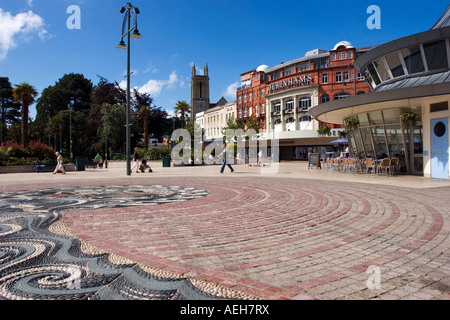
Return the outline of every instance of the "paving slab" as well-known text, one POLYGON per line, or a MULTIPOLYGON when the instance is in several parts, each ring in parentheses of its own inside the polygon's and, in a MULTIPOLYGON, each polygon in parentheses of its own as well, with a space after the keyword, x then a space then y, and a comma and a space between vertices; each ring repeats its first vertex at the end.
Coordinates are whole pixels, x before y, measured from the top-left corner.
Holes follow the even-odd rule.
POLYGON ((108 169, 90 169, 54 175, 50 173, 20 173, 0 175, 0 297, 8 299, 52 297, 58 285, 72 288, 63 294, 64 298, 93 299, 174 299, 191 297, 195 299, 324 299, 446 299, 450 298, 449 243, 449 213, 450 181, 426 179, 418 176, 355 174, 308 168, 304 162, 286 162, 261 168, 244 165, 234 166, 235 172, 219 173, 220 166, 192 166, 163 168, 160 162, 152 162, 153 173, 133 173, 127 177, 124 162, 110 162, 108 169), (42 260, 42 254, 50 250, 57 252, 52 261, 42 260), (66 267, 58 281, 47 274, 66 267), (98 270, 99 277, 92 279, 92 269, 98 270), (47 242, 54 243, 51 250, 47 242))

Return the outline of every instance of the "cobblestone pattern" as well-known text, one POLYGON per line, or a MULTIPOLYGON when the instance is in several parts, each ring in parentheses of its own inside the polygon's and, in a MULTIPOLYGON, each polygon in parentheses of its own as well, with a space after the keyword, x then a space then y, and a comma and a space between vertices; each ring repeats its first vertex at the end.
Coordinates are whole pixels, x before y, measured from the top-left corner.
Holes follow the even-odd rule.
MULTIPOLYGON (((117 270, 126 266, 129 272, 118 272, 117 281, 101 287, 92 298, 110 298, 120 288, 142 287, 151 278, 184 281, 184 288, 195 288, 192 293, 215 297, 284 299, 450 299, 449 207, 450 188, 415 189, 359 183, 277 178, 255 178, 243 179, 237 175, 230 177, 154 177, 141 184, 194 188, 208 191, 206 196, 184 202, 161 203, 157 205, 124 203, 120 206, 101 207, 110 202, 99 196, 96 207, 66 207, 59 212, 64 219, 47 218, 51 233, 69 237, 77 249, 68 250, 73 255, 78 250, 109 270, 117 270), (379 288, 369 289, 372 266, 379 266, 379 288), (126 286, 121 281, 125 279, 140 279, 126 286)), ((41 243, 46 237, 42 216, 40 226, 33 241, 28 237, 17 237, 10 243, 22 243, 13 250, 0 246, 0 277, 8 274, 1 264, 16 252, 30 250, 30 242, 36 253, 49 252, 48 241, 41 243)), ((0 215, 0 241, 14 235, 21 235, 17 228, 39 224, 22 218, 0 215)), ((132 297, 140 299, 151 297, 157 299, 165 298, 160 291, 132 297)), ((84 182, 86 189, 94 189, 106 181, 84 182)), ((133 179, 111 180, 109 184, 131 184, 133 179)), ((34 266, 48 267, 46 260, 35 259, 34 266)), ((31 286, 22 280, 19 284, 20 288, 31 286)), ((48 206, 49 212, 39 213, 45 216, 55 208, 48 206)), ((51 282, 54 273, 43 281, 51 282)), ((39 187, 28 185, 16 189, 39 187)), ((23 200, 31 200, 24 192, 23 200)), ((2 205, 9 202, 3 197, 2 205)))
POLYGON ((153 300, 250 298, 248 295, 238 294, 233 290, 215 285, 214 287, 198 280, 192 281, 174 273, 155 269, 120 256, 104 251, 78 239, 74 238, 61 219, 65 210, 96 210, 100 208, 111 210, 136 206, 144 206, 148 208, 170 202, 179 202, 204 197, 208 194, 205 190, 186 187, 142 186, 122 187, 118 186, 86 187, 8 192, 0 193, 0 299, 17 300, 96 299, 100 300, 123 299, 153 300))
MULTIPOLYGON (((291 179, 240 179, 236 177, 212 179, 205 178, 164 179, 164 183, 204 189, 209 192, 209 196, 185 202, 164 204, 154 207, 143 207, 69 211, 63 221, 76 236, 99 248, 147 265, 192 278, 223 286, 265 299, 448 299, 450 290, 449 237, 449 188, 438 188, 423 190, 353 183, 291 179), (379 274, 372 272, 372 266, 378 267, 379 274), (374 286, 378 278, 380 287, 374 286)), ((152 179, 152 183, 163 183, 157 179, 152 179)))

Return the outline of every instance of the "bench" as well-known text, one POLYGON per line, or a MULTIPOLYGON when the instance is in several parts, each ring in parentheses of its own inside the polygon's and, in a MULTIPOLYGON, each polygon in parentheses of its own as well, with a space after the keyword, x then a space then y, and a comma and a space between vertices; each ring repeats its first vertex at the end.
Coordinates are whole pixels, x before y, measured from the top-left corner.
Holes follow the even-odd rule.
POLYGON ((54 171, 56 167, 57 163, 41 163, 38 167, 38 169, 36 165, 33 165, 34 169, 34 171, 39 172, 41 170, 43 171, 41 172, 46 172, 47 170, 52 171, 54 171))

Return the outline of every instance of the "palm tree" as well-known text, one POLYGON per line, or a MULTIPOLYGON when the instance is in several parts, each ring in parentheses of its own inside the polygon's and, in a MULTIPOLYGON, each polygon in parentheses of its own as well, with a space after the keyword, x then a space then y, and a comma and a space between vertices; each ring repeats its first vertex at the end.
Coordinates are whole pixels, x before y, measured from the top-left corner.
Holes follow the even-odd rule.
POLYGON ((143 120, 144 138, 144 142, 145 148, 147 151, 148 147, 148 123, 152 114, 152 110, 148 107, 149 106, 143 105, 139 110, 137 113, 138 117, 143 120))
POLYGON ((21 137, 22 146, 25 147, 28 145, 28 122, 29 106, 35 102, 35 99, 38 94, 35 88, 26 82, 23 82, 19 85, 15 85, 15 88, 13 90, 13 95, 14 99, 21 104, 21 116, 22 120, 21 137))
POLYGON ((183 129, 185 126, 185 121, 188 115, 191 111, 190 105, 185 101, 178 101, 174 109, 180 116, 181 124, 183 129))

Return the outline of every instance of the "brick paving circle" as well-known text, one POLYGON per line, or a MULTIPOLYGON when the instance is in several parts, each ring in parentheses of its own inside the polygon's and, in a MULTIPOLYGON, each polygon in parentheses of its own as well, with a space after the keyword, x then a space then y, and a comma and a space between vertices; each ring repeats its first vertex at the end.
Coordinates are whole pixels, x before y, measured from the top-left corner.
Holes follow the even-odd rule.
POLYGON ((357 183, 295 179, 253 177, 249 179, 234 177, 152 178, 147 184, 190 187, 206 190, 209 194, 205 197, 182 202, 165 203, 154 206, 137 206, 109 209, 69 210, 64 217, 64 223, 75 236, 98 248, 149 266, 233 289, 263 299, 448 299, 450 295, 449 232, 450 228, 448 203, 450 188, 415 189, 357 183))

